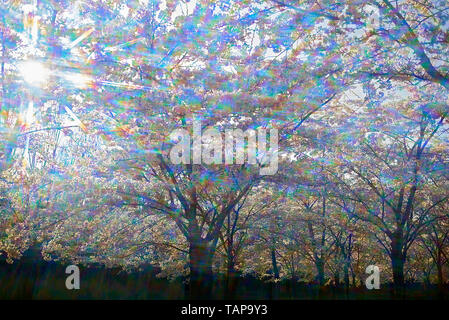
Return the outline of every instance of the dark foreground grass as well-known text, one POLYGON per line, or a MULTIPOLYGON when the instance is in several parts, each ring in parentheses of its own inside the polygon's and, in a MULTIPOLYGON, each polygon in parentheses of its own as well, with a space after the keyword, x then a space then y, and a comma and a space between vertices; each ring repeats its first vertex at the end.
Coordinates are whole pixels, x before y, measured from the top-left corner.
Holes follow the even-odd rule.
MULTIPOLYGON (((116 270, 93 266, 88 268, 80 268, 81 288, 77 290, 67 290, 65 286, 66 277, 65 266, 54 262, 34 261, 26 257, 12 264, 7 264, 4 260, 0 261, 0 299, 31 299, 35 300, 46 299, 146 299, 156 300, 175 299, 185 299, 188 287, 181 278, 170 281, 156 277, 157 271, 149 266, 140 272, 127 273, 116 270)), ((320 290, 314 285, 289 281, 285 281, 275 284, 247 276, 238 279, 233 298, 238 299, 332 299, 346 300, 397 299, 388 285, 384 285, 380 290, 368 290, 364 288, 351 288, 348 293, 342 288, 327 287, 320 290)), ((442 295, 435 286, 424 288, 420 283, 407 286, 405 294, 401 299, 420 299, 427 300, 448 298, 448 289, 442 295)), ((208 298, 217 299, 222 299, 226 297, 224 287, 224 279, 217 278, 214 282, 213 294, 208 298)))

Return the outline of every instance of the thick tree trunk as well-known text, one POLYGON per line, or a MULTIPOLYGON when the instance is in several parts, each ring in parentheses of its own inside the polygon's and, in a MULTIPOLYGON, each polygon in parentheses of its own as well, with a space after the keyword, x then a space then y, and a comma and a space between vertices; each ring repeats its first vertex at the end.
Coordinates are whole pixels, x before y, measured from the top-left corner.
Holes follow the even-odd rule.
POLYGON ((395 290, 395 293, 399 295, 403 294, 404 286, 404 262, 402 258, 403 257, 396 257, 392 256, 391 258, 392 262, 393 278, 393 282, 395 290))
POLYGON ((228 299, 234 299, 235 297, 236 290, 237 286, 237 282, 238 280, 235 268, 235 263, 233 258, 229 257, 228 260, 227 271, 225 283, 225 298, 228 299))
POLYGON ((190 244, 189 252, 190 260, 189 265, 190 271, 189 299, 207 299, 211 298, 213 280, 212 265, 214 250, 207 241, 200 240, 199 241, 195 241, 190 244))
POLYGON ((393 275, 393 281, 396 294, 402 294, 404 289, 404 267, 405 261, 404 256, 402 252, 402 238, 396 234, 391 241, 391 259, 393 275))

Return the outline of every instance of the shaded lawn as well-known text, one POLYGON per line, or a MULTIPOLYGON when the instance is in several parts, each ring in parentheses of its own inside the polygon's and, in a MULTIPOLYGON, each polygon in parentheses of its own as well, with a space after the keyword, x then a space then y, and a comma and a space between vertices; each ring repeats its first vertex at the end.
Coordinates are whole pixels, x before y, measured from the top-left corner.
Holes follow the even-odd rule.
MULTIPOLYGON (((80 290, 67 290, 65 286, 66 277, 65 266, 58 263, 41 261, 33 262, 26 258, 9 265, 3 261, 0 262, 0 299, 142 299, 151 299, 155 300, 166 299, 184 299, 187 288, 182 278, 170 281, 156 277, 157 270, 148 266, 143 272, 125 273, 115 269, 107 269, 99 267, 80 268, 80 290)), ((368 290, 364 288, 351 288, 347 295, 343 288, 327 287, 321 290, 313 285, 302 283, 295 283, 286 280, 277 284, 269 283, 248 276, 239 278, 235 295, 235 299, 352 299, 360 300, 371 299, 392 299, 392 292, 386 284, 379 290, 368 290)), ((415 284, 407 287, 405 299, 439 299, 437 287, 424 288, 421 284, 415 284)), ((214 288, 211 299, 224 299, 224 279, 217 278, 214 282, 214 288)), ((449 296, 447 287, 445 297, 449 296)))

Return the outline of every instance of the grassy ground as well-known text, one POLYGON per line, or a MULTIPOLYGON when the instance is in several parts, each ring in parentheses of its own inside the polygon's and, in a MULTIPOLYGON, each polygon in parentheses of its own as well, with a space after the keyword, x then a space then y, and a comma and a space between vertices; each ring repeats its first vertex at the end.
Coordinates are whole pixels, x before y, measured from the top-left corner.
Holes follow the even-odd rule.
MULTIPOLYGON (((81 268, 80 285, 80 290, 67 290, 65 286, 66 275, 65 266, 55 263, 35 262, 24 260, 10 264, 0 261, 0 299, 157 299, 184 299, 186 287, 181 278, 170 282, 170 280, 155 278, 155 271, 150 268, 144 271, 129 274, 99 267, 81 268)), ((376 299, 392 299, 392 293, 387 285, 379 290, 368 290, 364 288, 352 288, 347 294, 343 288, 333 288, 329 287, 319 290, 315 286, 285 281, 278 284, 267 283, 251 277, 239 279, 234 299, 353 299, 357 300, 376 299)), ((407 287, 405 299, 437 299, 442 298, 435 287, 424 289, 420 284, 407 287)), ((217 279, 214 285, 212 299, 222 299, 224 295, 224 282, 217 279)), ((446 291, 445 299, 449 296, 446 291)))

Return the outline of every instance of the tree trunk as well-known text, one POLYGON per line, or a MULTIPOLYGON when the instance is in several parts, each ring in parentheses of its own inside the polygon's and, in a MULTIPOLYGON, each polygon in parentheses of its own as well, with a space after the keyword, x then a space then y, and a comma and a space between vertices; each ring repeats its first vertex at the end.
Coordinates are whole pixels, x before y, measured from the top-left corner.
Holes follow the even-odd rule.
POLYGON ((353 267, 351 264, 350 266, 352 281, 352 287, 356 288, 357 286, 357 279, 356 272, 355 272, 353 267))
MULTIPOLYGON (((274 248, 272 248, 271 251, 272 268, 272 272, 274 279, 275 280, 278 280, 280 277, 279 270, 276 257, 276 253, 274 248)), ((270 282, 270 300, 273 299, 277 299, 278 295, 278 283, 275 281, 273 282, 270 282)))
POLYGON ((404 256, 402 252, 402 238, 396 234, 391 241, 391 259, 393 275, 393 281, 396 294, 402 294, 404 289, 404 267, 405 261, 404 256))
POLYGON ((337 270, 334 274, 334 285, 337 289, 338 288, 340 287, 340 274, 337 270))
POLYGON ((398 294, 403 293, 404 287, 404 262, 402 258, 403 257, 396 257, 392 256, 391 258, 392 262, 393 276, 393 282, 395 290, 398 294))
POLYGON ((442 257, 442 253, 440 248, 438 248, 437 255, 437 264, 436 262, 437 267, 438 285, 439 296, 442 297, 444 296, 444 279, 443 268, 442 257))
POLYGON ((212 263, 214 252, 214 250, 209 243, 203 240, 200 240, 190 243, 189 253, 190 261, 189 260, 190 274, 189 297, 191 299, 207 299, 211 298, 213 277, 212 270, 212 263))
POLYGON ((348 293, 349 288, 350 284, 349 267, 348 259, 345 259, 344 268, 343 267, 344 282, 346 293, 348 293))
POLYGON ((279 271, 276 258, 275 250, 276 249, 272 248, 271 253, 272 264, 273 272, 274 279, 279 279, 280 275, 279 276, 279 271))
POLYGON ((323 287, 325 283, 324 270, 324 262, 320 259, 319 258, 316 262, 317 274, 317 279, 320 287, 323 287))
POLYGON ((229 256, 228 260, 227 271, 225 285, 225 299, 234 299, 235 297, 236 290, 237 286, 237 276, 235 268, 235 263, 233 258, 229 256))

